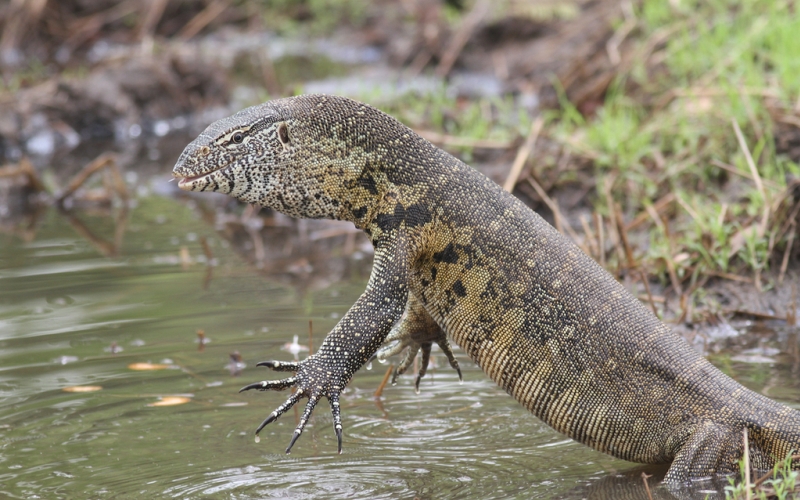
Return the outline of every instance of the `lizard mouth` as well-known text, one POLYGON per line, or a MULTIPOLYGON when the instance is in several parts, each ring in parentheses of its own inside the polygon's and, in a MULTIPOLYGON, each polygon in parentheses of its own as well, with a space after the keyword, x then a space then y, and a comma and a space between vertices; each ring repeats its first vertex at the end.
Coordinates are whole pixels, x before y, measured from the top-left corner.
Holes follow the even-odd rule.
POLYGON ((216 170, 200 175, 179 178, 178 187, 183 190, 191 191, 194 186, 196 182, 204 179, 216 172, 217 170, 216 170))
POLYGON ((205 180, 211 176, 215 173, 228 167, 231 163, 226 164, 213 170, 200 174, 191 176, 179 177, 178 186, 181 189, 187 191, 193 191, 199 181, 205 180))

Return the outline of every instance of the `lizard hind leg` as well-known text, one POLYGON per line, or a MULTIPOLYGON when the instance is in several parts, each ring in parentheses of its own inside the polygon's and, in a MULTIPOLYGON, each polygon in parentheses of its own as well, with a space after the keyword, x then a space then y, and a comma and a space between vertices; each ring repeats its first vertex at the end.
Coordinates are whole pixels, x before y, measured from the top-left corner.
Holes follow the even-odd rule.
POLYGON ((419 394, 419 383, 426 373, 433 343, 437 344, 447 358, 451 367, 456 370, 460 381, 464 380, 462 373, 445 333, 427 312, 422 304, 411 295, 406 308, 406 314, 401 322, 390 332, 385 341, 395 343, 382 348, 377 354, 378 359, 382 361, 393 355, 407 351, 393 374, 391 382, 394 386, 399 375, 403 374, 409 368, 420 351, 422 351, 422 356, 420 369, 415 381, 415 390, 419 394))
POLYGON ((678 450, 664 480, 665 484, 674 486, 685 484, 690 481, 738 471, 738 462, 741 458, 743 453, 743 434, 741 428, 710 421, 704 421, 690 427, 688 436, 678 450))

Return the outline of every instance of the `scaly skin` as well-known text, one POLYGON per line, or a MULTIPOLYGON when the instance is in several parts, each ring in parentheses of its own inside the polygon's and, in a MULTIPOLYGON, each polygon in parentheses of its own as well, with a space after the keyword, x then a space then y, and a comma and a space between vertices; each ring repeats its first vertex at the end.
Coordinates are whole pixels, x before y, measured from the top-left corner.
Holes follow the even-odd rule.
POLYGON ((750 464, 764 470, 800 446, 800 413, 747 389, 720 372, 632 297, 616 280, 534 212, 477 171, 425 141, 395 119, 367 105, 339 97, 310 95, 271 101, 213 123, 184 150, 173 171, 182 190, 217 191, 297 217, 349 220, 368 234, 375 248, 374 266, 367 289, 327 337, 318 352, 299 363, 268 362, 263 364, 296 375, 281 381, 263 381, 243 388, 264 390, 296 387, 296 392, 258 427, 257 433, 302 398, 309 400, 287 452, 298 438, 320 397, 329 398, 341 452, 340 394, 353 375, 379 348, 407 307, 409 312, 391 335, 405 346, 426 351, 434 341, 449 350, 445 335, 457 343, 497 383, 549 426, 595 449, 635 463, 672 463, 665 480, 673 483, 735 470, 743 452, 742 431, 749 432, 750 464))

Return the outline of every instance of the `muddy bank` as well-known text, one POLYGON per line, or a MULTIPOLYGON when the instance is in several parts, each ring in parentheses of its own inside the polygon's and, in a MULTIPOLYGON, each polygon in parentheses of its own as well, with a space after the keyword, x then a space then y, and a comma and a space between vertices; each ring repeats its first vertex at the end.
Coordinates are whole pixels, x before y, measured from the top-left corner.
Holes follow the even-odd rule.
MULTIPOLYGON (((163 121, 180 117, 200 125, 210 120, 202 111, 221 106, 253 104, 269 95, 287 95, 296 83, 326 76, 338 65, 356 77, 364 65, 383 67, 401 87, 405 81, 409 91, 421 91, 456 80, 455 91, 463 95, 521 95, 529 105, 555 104, 554 78, 561 82, 571 100, 586 109, 596 107, 617 69, 606 61, 604 47, 613 35, 611 22, 621 14, 616 2, 567 1, 559 10, 493 12, 486 1, 476 2, 456 24, 447 19, 447 5, 432 1, 403 4, 382 1, 368 8, 359 24, 335 29, 323 37, 302 42, 271 32, 255 10, 222 2, 215 13, 198 0, 163 1, 140 5, 99 0, 83 2, 42 0, 34 5, 11 6, 0 12, 6 29, 0 44, 2 67, 8 90, 0 96, 0 158, 13 162, 23 155, 46 157, 72 149, 84 141, 113 138, 118 145, 148 134, 161 136, 178 127, 165 127, 163 121), (22 62, 34 58, 40 63, 38 72, 28 75, 22 62), (314 69, 322 62, 312 59, 316 53, 331 61, 322 73, 314 69), (427 80, 423 72, 433 75, 434 81, 417 85, 415 79, 427 80), (233 95, 234 85, 250 88, 233 95), (288 67, 284 59, 301 57, 288 67)), ((306 20, 311 13, 292 12, 297 20, 306 20)), ((316 90, 337 90, 323 85, 316 90)))
MULTIPOLYGON (((18 10, 17 4, 0 12, 4 27, 18 22, 27 31, 5 30, 0 44, 5 89, 0 94, 0 156, 8 165, 0 170, 0 226, 7 232, 35 225, 35 209, 59 201, 67 208, 103 206, 111 214, 143 191, 175 196, 177 191, 164 180, 182 147, 210 122, 242 107, 300 90, 369 97, 376 106, 394 102, 405 96, 426 96, 438 92, 453 99, 456 110, 485 95, 509 100, 513 112, 532 117, 557 104, 556 81, 583 117, 591 117, 601 105, 610 82, 643 54, 635 52, 630 39, 634 29, 631 14, 616 2, 576 0, 543 10, 524 9, 524 2, 497 13, 484 1, 455 6, 439 1, 377 2, 358 14, 337 17, 340 27, 321 32, 279 32, 258 10, 225 2, 159 1, 146 4, 97 0, 80 2, 41 0, 18 10), (86 184, 63 196, 81 170, 105 153, 113 153, 114 166, 86 177, 86 184), (19 62, 36 56, 44 66, 39 73, 24 72, 19 62), (127 196, 114 189, 114 176, 123 179, 127 196)), ((445 125, 456 120, 446 108, 438 130, 424 120, 420 134, 463 158, 501 184, 509 183, 515 194, 575 240, 599 262, 612 255, 621 263, 607 266, 626 286, 668 321, 691 325, 749 311, 768 317, 791 318, 791 287, 800 257, 800 243, 772 256, 771 272, 755 280, 746 276, 678 277, 671 283, 651 279, 649 295, 635 266, 625 262, 621 228, 630 228, 629 242, 636 249, 647 249, 649 236, 637 213, 609 214, 606 240, 593 243, 581 223, 597 215, 592 204, 598 190, 594 160, 544 132, 536 138, 536 168, 524 165, 511 179, 512 167, 534 131, 521 131, 503 141, 448 135, 445 125), (703 288, 702 297, 690 292, 703 288)), ((191 201, 249 263, 272 277, 303 288, 367 270, 370 250, 362 235, 336 223, 291 221, 265 210, 258 214, 229 200, 199 198, 191 201)), ((775 105, 775 147, 795 160, 800 154, 800 137, 793 112, 775 105)), ((319 11, 291 10, 274 14, 298 26, 318 26, 319 11)), ((789 221, 799 220, 800 190, 779 206, 789 221)), ((670 207, 657 205, 661 217, 679 210, 673 197, 670 207)), ((496 115, 498 110, 486 105, 477 120, 496 115)))

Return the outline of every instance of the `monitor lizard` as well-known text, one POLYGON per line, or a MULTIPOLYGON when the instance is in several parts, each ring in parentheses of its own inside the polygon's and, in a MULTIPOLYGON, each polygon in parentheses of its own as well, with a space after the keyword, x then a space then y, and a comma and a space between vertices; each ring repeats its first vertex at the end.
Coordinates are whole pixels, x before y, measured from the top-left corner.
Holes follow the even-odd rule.
POLYGON ((350 221, 367 234, 375 249, 373 268, 365 291, 327 336, 317 353, 300 362, 267 361, 258 364, 293 375, 285 379, 256 382, 243 388, 265 390, 297 389, 256 429, 256 434, 303 398, 309 399, 286 451, 290 451, 322 397, 329 400, 340 453, 342 445, 340 394, 355 372, 370 359, 388 337, 400 342, 382 354, 411 349, 402 363, 405 367, 421 348, 426 358, 436 342, 454 362, 447 338, 458 344, 490 377, 531 412, 558 431, 586 445, 619 458, 640 463, 671 463, 665 481, 675 482, 736 471, 743 452, 743 433, 748 433, 751 466, 764 470, 800 447, 800 412, 753 392, 722 373, 647 309, 607 272, 527 206, 485 176, 425 140, 392 117, 368 105, 336 96, 306 95, 266 102, 215 122, 185 148, 173 170, 182 190, 219 192, 299 218, 324 218, 350 221))

